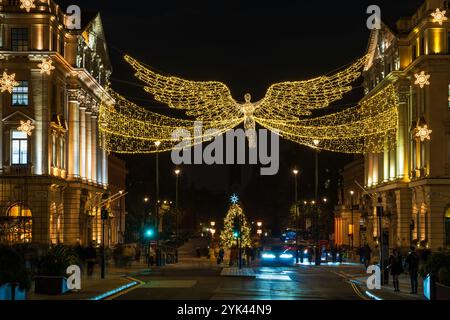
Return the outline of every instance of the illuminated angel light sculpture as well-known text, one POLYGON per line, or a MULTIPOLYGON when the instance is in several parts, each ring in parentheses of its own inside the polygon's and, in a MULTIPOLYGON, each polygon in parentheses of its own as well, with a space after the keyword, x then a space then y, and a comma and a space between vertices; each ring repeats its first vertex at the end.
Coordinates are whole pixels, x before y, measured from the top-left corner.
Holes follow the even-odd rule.
MULTIPOLYGON (((270 86, 264 98, 252 103, 250 94, 246 94, 242 103, 234 99, 228 87, 224 83, 213 81, 191 81, 171 76, 166 76, 155 72, 130 56, 124 56, 126 60, 136 72, 135 76, 146 84, 145 91, 152 95, 156 101, 166 104, 171 108, 182 110, 189 116, 202 123, 207 137, 217 136, 243 123, 251 147, 256 147, 256 123, 284 137, 297 143, 325 150, 348 153, 381 152, 395 141, 398 118, 397 111, 398 101, 396 89, 390 84, 376 95, 368 98, 355 107, 323 117, 311 117, 314 111, 328 107, 332 103, 342 99, 344 95, 353 89, 352 83, 360 77, 366 58, 361 58, 343 70, 332 75, 301 81, 276 83, 270 86), (214 134, 208 129, 216 129, 214 134), (320 141, 318 146, 313 141, 320 141)), ((172 150, 179 141, 172 140, 171 134, 177 128, 195 131, 193 121, 175 119, 151 112, 138 106, 116 93, 112 92, 116 107, 100 107, 100 132, 105 138, 105 148, 109 151, 124 153, 148 153, 172 150), (156 150, 152 145, 152 141, 161 141, 161 146, 156 150)), ((192 139, 187 145, 194 145, 204 141, 192 139)))

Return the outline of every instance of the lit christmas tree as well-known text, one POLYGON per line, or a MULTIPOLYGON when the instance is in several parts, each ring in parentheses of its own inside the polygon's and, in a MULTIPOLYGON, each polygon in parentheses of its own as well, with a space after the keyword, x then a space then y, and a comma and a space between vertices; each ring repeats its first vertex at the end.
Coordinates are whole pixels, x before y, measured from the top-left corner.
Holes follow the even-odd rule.
POLYGON ((240 248, 251 247, 251 240, 250 235, 251 231, 249 227, 244 213, 242 209, 238 203, 239 199, 235 194, 231 198, 232 203, 230 207, 224 220, 224 231, 223 229, 220 236, 221 244, 225 247, 230 248, 238 245, 239 235, 240 233, 242 243, 240 248), (240 229, 239 224, 241 224, 240 229))

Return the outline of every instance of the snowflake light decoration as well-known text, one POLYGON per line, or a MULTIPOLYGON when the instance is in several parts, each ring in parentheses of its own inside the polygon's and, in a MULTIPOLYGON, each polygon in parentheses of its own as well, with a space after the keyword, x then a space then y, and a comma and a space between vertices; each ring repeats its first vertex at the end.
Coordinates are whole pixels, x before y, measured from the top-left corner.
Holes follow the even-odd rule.
POLYGON ((233 204, 237 204, 239 201, 239 197, 235 194, 233 194, 230 198, 231 203, 233 204))
POLYGON ((418 126, 417 129, 416 137, 420 139, 421 142, 423 142, 426 140, 431 140, 431 138, 430 136, 432 132, 432 130, 428 129, 428 127, 429 126, 425 125, 422 127, 418 126))
POLYGON ((32 132, 35 128, 35 126, 33 126, 30 120, 25 121, 27 122, 21 121, 20 120, 21 125, 16 129, 18 130, 25 133, 29 136, 33 135, 32 134, 32 132))
POLYGON ((420 86, 420 88, 424 88, 425 85, 430 85, 429 78, 430 80, 430 75, 426 75, 424 71, 423 70, 420 74, 416 74, 414 75, 416 79, 415 84, 420 86))
POLYGON ((21 3, 20 8, 23 9, 25 9, 29 13, 32 8, 36 8, 36 6, 34 2, 36 0, 20 0, 21 3))
POLYGON ((439 7, 435 12, 431 13, 431 15, 434 19, 434 21, 432 22, 439 23, 440 26, 441 24, 442 26, 443 22, 448 20, 449 19, 445 16, 446 12, 444 9, 444 11, 440 11, 439 7))
POLYGON ((52 70, 56 69, 55 68, 52 64, 53 61, 50 59, 45 59, 45 57, 39 65, 38 63, 38 67, 42 70, 40 70, 41 74, 45 74, 50 75, 52 70))
POLYGON ((0 89, 2 93, 6 91, 7 91, 10 93, 12 93, 13 89, 13 87, 17 86, 20 84, 16 81, 15 80, 15 74, 8 75, 6 72, 3 72, 3 75, 1 79, 0 77, 0 89))

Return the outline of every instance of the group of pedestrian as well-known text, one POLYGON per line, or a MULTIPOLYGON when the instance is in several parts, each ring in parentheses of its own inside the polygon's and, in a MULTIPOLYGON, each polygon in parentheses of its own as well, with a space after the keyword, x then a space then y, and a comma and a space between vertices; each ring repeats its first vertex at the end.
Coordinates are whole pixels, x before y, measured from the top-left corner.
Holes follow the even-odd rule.
POLYGON ((87 247, 83 247, 80 242, 78 242, 74 249, 75 253, 77 254, 80 261, 82 265, 81 267, 83 267, 86 263, 87 269, 87 275, 92 277, 93 273, 95 264, 97 261, 97 252, 93 242, 90 243, 87 247))
POLYGON ((367 269, 370 264, 371 260, 371 256, 372 250, 368 244, 367 243, 359 249, 360 263, 365 265, 365 266, 367 269))
MULTIPOLYGON (((232 247, 230 250, 230 259, 229 264, 230 266, 239 265, 239 258, 243 259, 242 260, 242 264, 245 266, 250 267, 252 262, 256 259, 256 252, 254 248, 250 247, 242 248, 241 251, 241 255, 239 255, 239 249, 236 247, 232 247)), ((222 253, 221 263, 223 260, 224 250, 222 253)))
POLYGON ((388 266, 387 267, 393 277, 393 281, 394 291, 400 292, 399 280, 399 276, 405 271, 404 265, 405 265, 410 278, 411 288, 411 294, 418 294, 418 281, 419 261, 419 257, 416 251, 415 247, 412 246, 405 260, 404 259, 405 264, 403 263, 403 259, 398 249, 393 249, 392 253, 389 258, 388 266))

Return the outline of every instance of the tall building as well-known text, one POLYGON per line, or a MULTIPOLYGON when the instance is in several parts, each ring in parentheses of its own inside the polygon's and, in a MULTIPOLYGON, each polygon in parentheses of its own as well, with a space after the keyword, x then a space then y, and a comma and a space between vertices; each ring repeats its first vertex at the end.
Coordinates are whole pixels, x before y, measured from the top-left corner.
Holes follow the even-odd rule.
POLYGON ((407 249, 411 244, 421 249, 428 248, 434 250, 444 249, 450 247, 450 19, 439 13, 445 10, 449 14, 449 1, 433 0, 426 0, 412 17, 399 19, 394 27, 382 23, 382 28, 371 32, 368 49, 369 59, 364 72, 366 99, 371 97, 391 83, 396 87, 399 95, 399 117, 396 148, 387 148, 382 154, 366 154, 364 161, 364 185, 370 195, 365 197, 362 217, 367 225, 368 241, 372 246, 378 244, 383 233, 385 246, 407 249), (384 208, 381 223, 377 217, 377 206, 384 208))
POLYGON ((0 241, 10 243, 32 242, 37 243, 61 243, 72 244, 78 241, 85 244, 91 241, 100 242, 102 229, 99 206, 103 195, 108 192, 108 156, 101 148, 97 126, 98 103, 113 103, 105 88, 112 70, 108 54, 100 16, 81 13, 81 30, 69 30, 69 25, 76 17, 69 18, 53 0, 35 0, 33 8, 25 8, 19 0, 1 0, 0 5, 0 70, 4 77, 15 75, 16 85, 12 88, 12 92, 4 91, 0 94, 0 159, 1 163, 0 182, 0 241))

